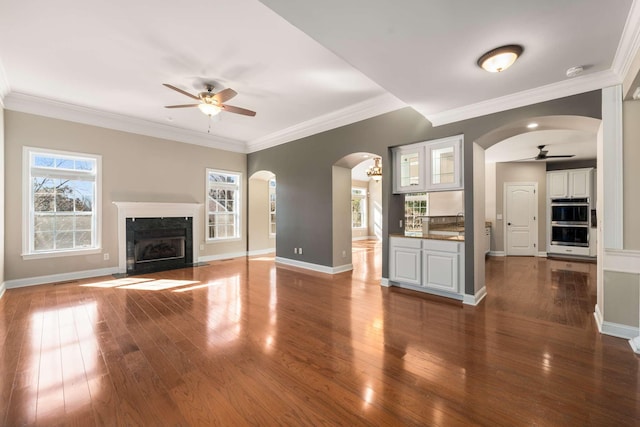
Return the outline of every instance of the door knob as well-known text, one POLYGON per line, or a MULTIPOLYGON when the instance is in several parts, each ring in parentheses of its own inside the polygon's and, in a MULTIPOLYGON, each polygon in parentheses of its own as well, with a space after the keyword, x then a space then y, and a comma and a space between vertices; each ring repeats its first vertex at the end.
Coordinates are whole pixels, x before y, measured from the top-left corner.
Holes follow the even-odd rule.
POLYGON ((510 226, 511 224, 512 223, 508 222, 507 225, 510 226))

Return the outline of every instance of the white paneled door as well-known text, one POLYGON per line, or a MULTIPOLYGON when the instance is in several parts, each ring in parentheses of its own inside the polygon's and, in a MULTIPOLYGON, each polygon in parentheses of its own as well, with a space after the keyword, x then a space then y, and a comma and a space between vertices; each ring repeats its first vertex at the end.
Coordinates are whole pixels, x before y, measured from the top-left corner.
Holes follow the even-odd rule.
POLYGON ((533 183, 505 183, 505 196, 506 228, 505 232, 506 238, 506 255, 517 256, 535 256, 537 253, 536 245, 538 232, 537 227, 537 184, 533 183))

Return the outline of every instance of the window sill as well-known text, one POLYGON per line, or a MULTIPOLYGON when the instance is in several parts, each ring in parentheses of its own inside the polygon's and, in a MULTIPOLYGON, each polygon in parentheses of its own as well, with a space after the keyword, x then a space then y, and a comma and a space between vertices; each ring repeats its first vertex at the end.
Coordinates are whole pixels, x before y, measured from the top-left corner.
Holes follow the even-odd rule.
POLYGON ((211 239, 207 239, 205 243, 208 244, 224 243, 241 241, 243 239, 234 237, 235 238, 227 238, 211 239))
POLYGON ((29 253, 21 255, 23 260, 42 259, 62 257, 73 256, 80 256, 87 255, 98 254, 102 252, 102 248, 90 248, 88 249, 71 250, 63 251, 47 252, 29 253))

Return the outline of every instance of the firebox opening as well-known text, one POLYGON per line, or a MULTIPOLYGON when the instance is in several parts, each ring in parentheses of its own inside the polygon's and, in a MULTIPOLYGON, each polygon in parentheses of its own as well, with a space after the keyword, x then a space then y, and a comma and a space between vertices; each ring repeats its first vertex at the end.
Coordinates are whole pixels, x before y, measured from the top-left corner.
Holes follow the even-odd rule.
POLYGON ((135 244, 135 263, 143 263, 164 260, 184 258, 185 238, 183 237, 176 237, 174 238, 148 239, 139 240, 135 244))

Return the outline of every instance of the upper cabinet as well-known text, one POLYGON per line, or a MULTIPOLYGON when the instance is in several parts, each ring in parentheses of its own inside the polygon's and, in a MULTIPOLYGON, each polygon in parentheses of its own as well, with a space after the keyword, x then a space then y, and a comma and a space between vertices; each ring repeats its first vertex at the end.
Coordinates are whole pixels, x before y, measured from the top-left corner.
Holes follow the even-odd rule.
POLYGON ((463 135, 451 137, 393 148, 394 168, 394 193, 405 193, 426 192, 461 189, 463 188, 462 177, 462 149, 463 135))
POLYGON ((592 197, 593 168, 584 168, 582 169, 577 169, 553 171, 547 173, 548 192, 547 196, 551 199, 556 198, 585 198, 592 197))

